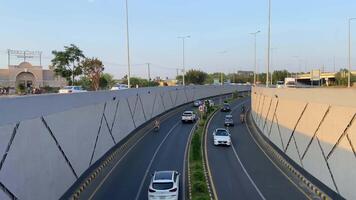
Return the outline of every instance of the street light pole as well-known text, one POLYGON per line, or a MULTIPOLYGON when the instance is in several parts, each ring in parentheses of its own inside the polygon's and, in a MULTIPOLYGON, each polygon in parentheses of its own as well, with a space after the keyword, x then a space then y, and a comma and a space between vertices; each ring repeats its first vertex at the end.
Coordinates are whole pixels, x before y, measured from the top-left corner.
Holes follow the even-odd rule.
POLYGON ((349 29, 348 33, 349 31, 348 44, 348 63, 349 67, 348 74, 348 86, 350 89, 351 85, 351 64, 352 66, 351 61, 351 21, 356 19, 356 18, 349 18, 348 29, 349 29))
POLYGON ((129 35, 129 21, 128 4, 128 0, 126 0, 126 32, 127 48, 127 53, 128 69, 128 73, 127 77, 128 83, 128 88, 131 88, 130 82, 131 74, 131 69, 130 56, 130 52, 129 35))
POLYGON ((150 72, 150 63, 146 63, 148 68, 148 86, 150 86, 151 77, 150 72))
POLYGON ((269 74, 270 62, 270 58, 271 42, 271 0, 268 1, 269 6, 268 4, 269 9, 268 20, 268 42, 267 59, 267 65, 266 82, 266 87, 269 87, 269 74))
POLYGON ((182 46, 183 51, 182 49, 183 52, 181 53, 183 53, 182 57, 183 71, 183 86, 185 86, 185 39, 190 38, 189 34, 188 36, 181 36, 177 38, 182 39, 183 47, 182 46))
POLYGON ((256 81, 257 65, 257 34, 261 32, 262 31, 257 31, 253 33, 249 33, 254 36, 254 68, 255 66, 254 75, 254 85, 256 85, 256 81))

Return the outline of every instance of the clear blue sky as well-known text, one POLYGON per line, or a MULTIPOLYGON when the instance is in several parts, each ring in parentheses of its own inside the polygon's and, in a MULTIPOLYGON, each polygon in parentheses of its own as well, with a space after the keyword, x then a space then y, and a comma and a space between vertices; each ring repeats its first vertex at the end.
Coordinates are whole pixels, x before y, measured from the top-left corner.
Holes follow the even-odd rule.
MULTIPOLYGON (((258 55, 260 72, 265 70, 268 0, 155 0, 129 0, 130 17, 131 51, 133 67, 133 75, 146 76, 146 68, 143 63, 152 62, 152 76, 173 77, 176 72, 173 68, 181 67, 181 43, 176 37, 182 35, 192 35, 186 44, 186 62, 187 68, 198 68, 211 72, 222 70, 228 72, 253 69, 253 37, 248 33, 261 30, 258 40, 258 55)), ((6 49, 42 50, 45 56, 43 63, 49 65, 52 49, 61 50, 63 46, 73 43, 82 48, 87 56, 94 56, 103 60, 106 65, 107 71, 113 73, 117 77, 122 77, 126 72, 125 19, 124 0, 3 0, 0 7, 0 67, 6 67, 7 61, 5 53, 6 49)), ((272 0, 272 47, 277 49, 273 52, 273 68, 280 69, 298 70, 298 55, 303 70, 320 67, 325 64, 325 70, 333 70, 333 59, 335 55, 337 68, 341 67, 346 65, 347 45, 347 17, 356 17, 356 1, 350 0, 300 0, 296 1, 272 0)), ((353 62, 356 67, 356 21, 354 21, 354 40, 353 44, 355 51, 353 62)))

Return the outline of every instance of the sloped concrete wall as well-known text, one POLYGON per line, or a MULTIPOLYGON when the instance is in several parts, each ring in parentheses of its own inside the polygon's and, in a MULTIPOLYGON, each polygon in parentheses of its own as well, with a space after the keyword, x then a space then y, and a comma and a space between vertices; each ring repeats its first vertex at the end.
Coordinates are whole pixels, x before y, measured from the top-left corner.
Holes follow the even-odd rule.
POLYGON ((187 87, 144 88, 116 91, 94 92, 66 95, 47 95, 0 99, 0 199, 10 199, 14 197, 21 199, 58 199, 77 179, 81 174, 111 148, 136 128, 154 117, 172 108, 197 99, 238 91, 250 90, 250 86, 191 86, 187 87))
POLYGON ((355 120, 356 112, 356 90, 352 89, 291 89, 253 88, 252 93, 252 115, 257 125, 270 140, 298 164, 336 192, 348 199, 356 199, 355 185, 356 183, 356 124, 355 120))

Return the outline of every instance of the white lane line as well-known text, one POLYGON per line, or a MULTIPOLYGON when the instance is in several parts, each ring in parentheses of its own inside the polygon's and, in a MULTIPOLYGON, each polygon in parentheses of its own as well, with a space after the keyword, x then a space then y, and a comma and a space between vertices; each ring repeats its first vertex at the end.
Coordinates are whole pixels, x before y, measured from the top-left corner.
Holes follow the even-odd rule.
MULTIPOLYGON (((107 179, 116 168, 126 156, 139 142, 145 138, 147 134, 152 133, 150 132, 154 129, 152 128, 147 131, 136 141, 133 144, 122 156, 115 164, 111 169, 105 176, 101 181, 97 187, 95 189, 88 199, 91 200, 92 200, 95 195, 97 192, 102 186, 107 179)), ((167 113, 167 118, 166 118, 161 121, 165 121, 167 120, 171 117, 178 113, 177 111, 176 113, 172 113, 172 115, 169 113, 167 113)))
POLYGON ((197 122, 196 122, 190 132, 188 138, 185 149, 184 158, 183 166, 182 177, 182 184, 183 190, 182 195, 183 193, 183 200, 187 199, 186 198, 186 175, 186 165, 188 161, 189 163, 189 153, 191 138, 196 128, 197 124, 197 122))
POLYGON ((148 174, 151 167, 161 147, 168 137, 173 131, 181 122, 179 120, 170 130, 159 145, 156 150, 147 168, 144 176, 141 182, 139 189, 135 198, 137 200, 139 199, 141 191, 142 191, 143 186, 148 174))
POLYGON ((266 200, 266 199, 261 192, 255 183, 252 179, 249 174, 245 168, 238 155, 235 149, 235 148, 231 142, 231 146, 235 155, 235 156, 237 159, 244 172, 254 187, 261 198, 262 200, 266 200))
MULTIPOLYGON (((301 189, 285 172, 275 163, 265 151, 256 140, 251 131, 249 126, 248 126, 246 122, 245 125, 246 126, 250 136, 255 143, 259 148, 265 155, 276 168, 277 169, 285 176, 287 180, 295 186, 301 193, 305 195, 307 199, 311 199, 306 193, 306 192, 301 189)), ((259 134, 258 132, 257 134, 259 134)))

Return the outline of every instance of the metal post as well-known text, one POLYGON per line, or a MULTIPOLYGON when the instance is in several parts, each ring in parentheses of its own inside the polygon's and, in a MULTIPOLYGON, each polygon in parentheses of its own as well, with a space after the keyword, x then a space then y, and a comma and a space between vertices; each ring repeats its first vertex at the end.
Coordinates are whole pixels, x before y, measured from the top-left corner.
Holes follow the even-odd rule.
POLYGON ((270 57, 271 35, 271 0, 268 1, 269 6, 268 4, 269 9, 268 20, 268 43, 267 60, 267 65, 266 82, 266 87, 269 87, 269 75, 270 61, 270 57))
POLYGON ((11 63, 9 62, 11 62, 10 59, 10 49, 8 49, 8 66, 9 68, 11 63))
POLYGON ((253 33, 249 33, 254 36, 254 68, 255 66, 254 75, 254 85, 256 85, 257 67, 257 34, 261 32, 262 31, 257 31, 253 33))
POLYGON ((182 70, 183 76, 182 75, 183 79, 183 86, 185 86, 185 40, 186 38, 190 38, 189 34, 188 36, 182 36, 177 38, 182 39, 183 46, 182 53, 183 54, 182 57, 183 71, 182 70))
POLYGON ((349 18, 348 29, 349 29, 348 33, 349 31, 348 44, 348 63, 349 67, 348 74, 348 87, 351 87, 351 64, 352 66, 351 61, 351 21, 356 19, 356 18, 349 18))
POLYGON ((127 77, 128 83, 128 88, 131 88, 130 81, 131 75, 131 71, 130 56, 130 52, 129 35, 129 21, 128 4, 128 0, 126 0, 126 32, 127 48, 127 53, 128 69, 128 73, 127 77))
POLYGON ((151 77, 150 72, 150 63, 147 63, 148 71, 148 86, 150 86, 151 77))

